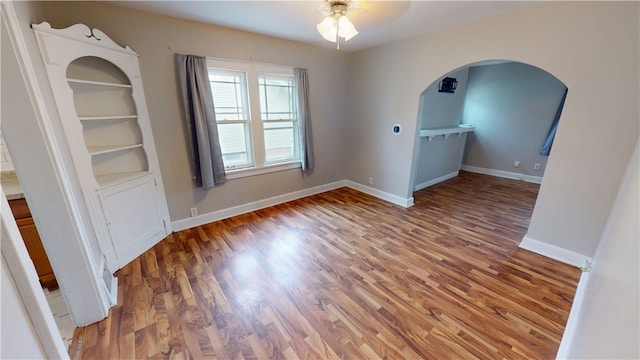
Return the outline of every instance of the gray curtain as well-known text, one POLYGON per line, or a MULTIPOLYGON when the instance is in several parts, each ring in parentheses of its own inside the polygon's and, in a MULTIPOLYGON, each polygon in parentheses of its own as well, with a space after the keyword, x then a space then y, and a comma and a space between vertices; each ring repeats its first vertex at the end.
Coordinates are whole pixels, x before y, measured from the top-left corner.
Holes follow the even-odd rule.
POLYGON ((307 69, 299 68, 295 68, 294 72, 296 87, 298 94, 298 116, 301 147, 302 155, 301 153, 302 170, 307 171, 312 170, 315 166, 313 146, 312 132, 309 99, 309 86, 308 73, 307 69))
POLYGON ((568 91, 566 87, 557 110, 553 121, 546 137, 543 145, 541 148, 539 153, 544 156, 549 156, 557 130, 559 123, 560 118, 564 105, 568 91))
POLYGON ((212 188, 216 185, 226 182, 226 177, 219 140, 218 132, 215 115, 213 99, 210 86, 206 61, 206 57, 191 55, 176 54, 176 63, 183 101, 184 109, 192 147, 192 156, 194 163, 195 178, 198 185, 206 189, 212 188))

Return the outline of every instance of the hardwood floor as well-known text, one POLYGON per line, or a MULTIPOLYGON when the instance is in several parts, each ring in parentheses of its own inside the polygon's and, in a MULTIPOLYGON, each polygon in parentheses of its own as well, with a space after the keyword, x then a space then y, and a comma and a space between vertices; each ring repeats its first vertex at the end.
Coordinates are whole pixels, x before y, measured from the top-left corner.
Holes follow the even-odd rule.
POLYGON ((107 319, 87 327, 76 329, 70 351, 71 359, 206 359, 311 359, 328 358, 377 359, 381 358, 432 359, 464 358, 551 359, 556 354, 580 274, 578 269, 517 248, 526 231, 537 194, 538 185, 462 172, 460 176, 416 193, 414 207, 405 209, 348 188, 343 188, 173 234, 116 273, 119 280, 118 304, 107 319))

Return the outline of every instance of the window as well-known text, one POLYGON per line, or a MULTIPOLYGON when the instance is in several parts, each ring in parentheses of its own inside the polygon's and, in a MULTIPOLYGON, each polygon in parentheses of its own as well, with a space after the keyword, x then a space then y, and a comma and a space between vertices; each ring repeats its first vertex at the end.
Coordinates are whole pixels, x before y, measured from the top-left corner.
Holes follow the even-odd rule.
POLYGON ((293 77, 277 77, 269 75, 262 75, 259 79, 261 114, 261 119, 263 122, 266 162, 280 161, 298 158, 297 151, 297 116, 296 105, 294 99, 294 81, 293 77))
POLYGON ((279 170, 278 165, 299 165, 300 161, 299 140, 295 84, 292 68, 275 66, 259 65, 235 61, 208 59, 209 77, 214 103, 216 118, 225 168, 231 174, 235 171, 268 168, 279 170))
POLYGON ((214 101, 215 113, 224 165, 228 169, 242 168, 253 165, 252 158, 250 151, 251 146, 249 133, 250 119, 246 88, 246 74, 242 72, 209 69, 209 77, 214 101))

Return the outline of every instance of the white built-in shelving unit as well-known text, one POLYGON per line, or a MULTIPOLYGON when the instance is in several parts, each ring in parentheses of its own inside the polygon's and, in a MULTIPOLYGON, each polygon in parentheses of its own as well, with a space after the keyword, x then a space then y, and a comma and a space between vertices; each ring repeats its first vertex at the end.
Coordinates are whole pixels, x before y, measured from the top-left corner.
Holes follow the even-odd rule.
POLYGON ((67 68, 66 79, 73 93, 74 106, 80 123, 86 148, 91 158, 92 171, 98 186, 105 186, 126 179, 148 174, 149 170, 135 100, 132 96, 133 87, 127 75, 115 65, 101 58, 90 56, 85 56, 72 61, 67 68))
POLYGON ((104 260, 101 265, 114 272, 148 249, 171 232, 170 220, 152 133, 150 120, 144 95, 137 54, 128 47, 121 47, 101 31, 79 24, 63 29, 53 29, 47 22, 33 26, 45 65, 66 138, 64 139, 71 153, 76 173, 68 175, 78 178, 104 260))

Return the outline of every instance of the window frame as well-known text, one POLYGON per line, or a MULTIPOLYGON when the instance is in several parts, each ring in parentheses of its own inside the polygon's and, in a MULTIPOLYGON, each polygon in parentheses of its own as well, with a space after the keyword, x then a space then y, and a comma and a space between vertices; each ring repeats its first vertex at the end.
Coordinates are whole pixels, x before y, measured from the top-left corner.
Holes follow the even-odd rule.
MULTIPOLYGON (((275 123, 290 122, 292 123, 293 139, 293 151, 294 155, 284 158, 272 160, 268 160, 266 156, 268 151, 266 147, 266 142, 264 147, 265 155, 265 164, 273 164, 294 161, 301 161, 300 145, 299 122, 297 111, 297 103, 298 101, 295 80, 293 73, 293 69, 291 69, 291 75, 286 75, 263 72, 259 73, 258 79, 274 79, 291 81, 292 85, 291 88, 292 94, 291 103, 292 109, 291 113, 292 117, 286 119, 282 118, 278 119, 266 119, 262 118, 263 113, 260 107, 260 118, 263 124, 263 136, 266 140, 266 132, 272 130, 279 130, 276 128, 265 128, 265 123, 275 123)), ((259 80, 258 85, 259 91, 261 85, 259 80)))
MULTIPOLYGON (((219 125, 242 124, 244 126, 245 138, 245 144, 247 156, 247 162, 233 166, 225 164, 225 172, 226 172, 248 168, 253 168, 255 165, 253 146, 252 131, 250 130, 252 127, 252 117, 248 89, 248 75, 244 70, 214 68, 208 66, 208 72, 210 76, 212 72, 221 74, 232 75, 240 73, 243 74, 243 91, 244 98, 240 100, 243 105, 243 112, 246 112, 246 119, 219 119, 216 113, 216 124, 219 125)), ((218 128, 218 133, 220 133, 220 125, 218 128)))
POLYGON ((293 79, 293 86, 294 106, 297 106, 297 85, 293 76, 293 67, 227 59, 207 58, 207 66, 208 70, 236 71, 245 72, 246 92, 249 114, 249 128, 247 135, 249 139, 250 153, 253 161, 252 165, 235 168, 225 168, 227 179, 232 179, 297 168, 301 168, 301 155, 299 125, 299 120, 295 118, 294 135, 294 149, 295 157, 272 161, 266 161, 265 132, 261 111, 259 77, 264 76, 273 76, 293 79))

